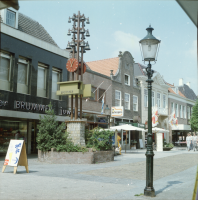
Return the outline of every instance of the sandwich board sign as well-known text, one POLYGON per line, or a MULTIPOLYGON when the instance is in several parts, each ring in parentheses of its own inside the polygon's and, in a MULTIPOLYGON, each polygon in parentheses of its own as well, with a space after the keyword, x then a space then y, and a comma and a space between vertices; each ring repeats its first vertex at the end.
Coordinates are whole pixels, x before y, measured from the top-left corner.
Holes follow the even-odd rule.
POLYGON ((5 159, 4 164, 2 171, 3 173, 7 165, 8 166, 13 166, 14 168, 14 174, 16 174, 17 168, 19 166, 25 166, 27 174, 28 172, 29 174, 28 165, 26 151, 25 143, 24 140, 10 140, 10 142, 5 159))

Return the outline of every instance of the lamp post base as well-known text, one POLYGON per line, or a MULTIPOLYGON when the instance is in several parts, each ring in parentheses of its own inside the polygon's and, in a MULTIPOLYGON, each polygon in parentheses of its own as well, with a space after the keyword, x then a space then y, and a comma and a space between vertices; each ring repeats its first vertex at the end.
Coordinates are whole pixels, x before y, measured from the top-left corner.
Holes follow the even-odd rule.
POLYGON ((156 195, 155 196, 155 192, 154 188, 148 187, 147 186, 144 190, 144 195, 146 196, 155 197, 156 195))

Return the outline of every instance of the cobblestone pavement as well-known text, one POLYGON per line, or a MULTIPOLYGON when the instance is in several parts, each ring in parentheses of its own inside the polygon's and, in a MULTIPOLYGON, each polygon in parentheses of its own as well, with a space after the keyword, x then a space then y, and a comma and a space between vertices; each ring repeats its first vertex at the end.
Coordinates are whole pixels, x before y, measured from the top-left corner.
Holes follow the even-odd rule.
MULTIPOLYGON (((141 150, 137 152, 130 152, 124 153, 120 156, 116 156, 114 162, 89 165, 57 164, 49 164, 41 163, 33 156, 28 156, 29 169, 30 173, 26 173, 25 168, 19 165, 16 176, 13 173, 13 167, 7 167, 4 173, 0 173, 0 200, 5 199, 70 199, 74 200, 81 199, 142 199, 151 199, 150 197, 140 196, 134 196, 137 194, 143 193, 145 186, 145 150, 141 150)), ((175 149, 168 152, 155 152, 154 161, 154 186, 156 193, 155 199, 165 200, 166 199, 179 199, 188 200, 192 199, 192 193, 194 188, 195 178, 198 160, 198 152, 189 152, 175 149)), ((0 157, 0 165, 3 166, 4 158, 0 157)))

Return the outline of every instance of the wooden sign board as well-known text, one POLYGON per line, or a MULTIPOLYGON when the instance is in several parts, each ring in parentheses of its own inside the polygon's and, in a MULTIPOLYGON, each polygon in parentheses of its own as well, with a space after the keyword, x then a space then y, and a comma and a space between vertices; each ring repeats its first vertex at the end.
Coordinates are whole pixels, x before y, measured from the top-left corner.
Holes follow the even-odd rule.
POLYGON ((143 149, 143 143, 142 139, 139 139, 140 148, 143 149))
POLYGON ((24 140, 10 140, 10 142, 5 159, 4 164, 2 171, 3 173, 7 165, 8 166, 13 166, 14 168, 14 174, 16 174, 17 168, 19 166, 25 166, 27 174, 28 172, 29 174, 28 165, 26 152, 26 148, 24 140))

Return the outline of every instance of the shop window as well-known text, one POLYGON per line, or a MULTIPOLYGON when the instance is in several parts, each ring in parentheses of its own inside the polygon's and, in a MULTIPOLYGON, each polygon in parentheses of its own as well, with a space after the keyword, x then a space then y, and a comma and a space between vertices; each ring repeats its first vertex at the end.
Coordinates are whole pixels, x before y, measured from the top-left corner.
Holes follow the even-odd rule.
POLYGON ((53 68, 52 71, 52 99, 56 99, 59 100, 59 96, 57 95, 56 94, 57 90, 58 91, 60 87, 60 85, 56 83, 59 82, 60 82, 61 74, 61 70, 59 70, 55 68, 53 68))
POLYGON ((38 69, 37 84, 37 96, 41 97, 45 97, 47 96, 46 83, 47 70, 48 70, 46 65, 40 64, 38 65, 38 69))
POLYGON ((18 63, 18 67, 17 84, 17 92, 19 93, 28 94, 28 83, 29 67, 29 61, 27 59, 23 58, 19 58, 18 63))
POLYGON ((97 101, 97 89, 96 91, 97 88, 93 86, 92 85, 91 92, 94 93, 94 97, 90 97, 89 100, 96 101, 97 101))
POLYGON ((4 52, 0 52, 0 89, 3 90, 8 90, 9 92, 10 88, 11 72, 11 64, 12 56, 9 54, 4 52))
POLYGON ((134 95, 133 96, 133 111, 138 111, 138 97, 134 95))
POLYGON ((8 9, 7 8, 6 17, 6 24, 10 26, 15 28, 16 17, 16 13, 8 9))
POLYGON ((161 97, 160 93, 157 93, 157 105, 159 109, 161 106, 161 97))
POLYGON ((156 106, 155 105, 155 94, 152 90, 152 107, 156 106))
POLYGON ((105 90, 103 89, 99 89, 99 102, 103 102, 102 101, 104 95, 104 105, 106 102, 106 97, 105 90))
POLYGON ((115 106, 121 106, 121 91, 115 90, 115 106))
POLYGON ((148 90, 146 89, 144 89, 144 107, 148 107, 148 90))
POLYGON ((126 93, 125 94, 125 108, 126 110, 130 110, 130 94, 126 93))
POLYGON ((130 85, 130 76, 125 74, 125 85, 131 86, 130 85))

